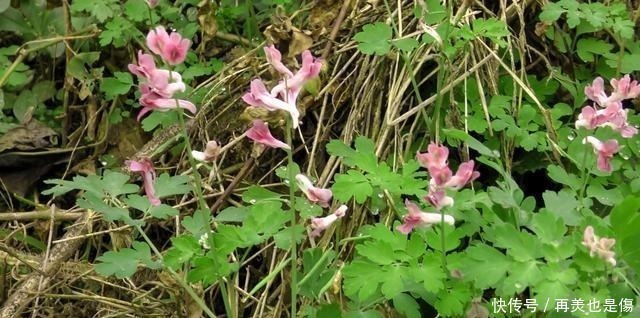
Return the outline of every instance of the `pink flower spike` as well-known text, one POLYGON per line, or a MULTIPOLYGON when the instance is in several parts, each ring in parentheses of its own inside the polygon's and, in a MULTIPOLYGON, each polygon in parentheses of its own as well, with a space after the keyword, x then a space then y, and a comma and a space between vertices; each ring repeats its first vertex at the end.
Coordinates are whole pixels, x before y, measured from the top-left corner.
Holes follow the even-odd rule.
POLYGON ((322 218, 313 218, 311 221, 311 228, 314 230, 310 233, 312 237, 317 237, 327 228, 331 225, 338 219, 344 217, 348 209, 347 205, 341 205, 336 211, 329 215, 322 218))
POLYGON ((154 8, 159 4, 159 0, 145 0, 150 8, 154 8))
POLYGON ((298 185, 303 193, 305 194, 310 201, 316 203, 322 207, 325 208, 329 207, 329 202, 332 197, 332 191, 329 189, 319 188, 315 187, 309 178, 302 174, 297 174, 295 178, 296 178, 298 185))
POLYGON ((609 140, 604 143, 592 136, 587 136, 583 141, 583 143, 591 143, 597 156, 597 168, 602 171, 607 172, 612 172, 612 167, 610 161, 614 154, 618 152, 619 146, 617 140, 613 139, 609 140))
POLYGON ((611 79, 610 83, 614 89, 612 95, 621 100, 628 99, 632 99, 638 97, 640 94, 640 86, 636 80, 631 81, 630 77, 628 74, 619 80, 615 79, 611 79))
POLYGON ((128 64, 128 68, 130 72, 137 76, 145 79, 150 80, 151 77, 154 71, 156 71, 156 67, 155 62, 152 55, 148 54, 143 54, 142 51, 138 51, 138 64, 128 64))
MULTIPOLYGON (((442 215, 439 213, 432 213, 422 212, 415 203, 408 200, 405 200, 405 205, 408 210, 408 214, 404 217, 403 224, 397 227, 398 231, 404 234, 410 233, 415 227, 428 226, 442 222, 442 215)), ((454 226, 455 220, 451 215, 445 214, 444 217, 444 222, 454 226)))
POLYGON ((595 235, 594 230, 592 226, 587 226, 584 231, 583 240, 582 244, 590 250, 590 256, 592 257, 597 254, 601 258, 609 263, 613 266, 616 266, 615 253, 612 249, 616 241, 615 239, 609 238, 599 238, 595 235))
POLYGON ((281 61, 282 57, 280 51, 273 45, 269 46, 264 46, 264 50, 267 60, 275 70, 284 75, 288 77, 292 77, 294 76, 293 72, 286 67, 281 61))
POLYGON ((607 103, 609 99, 604 90, 604 81, 601 77, 597 77, 592 83, 592 85, 585 86, 585 95, 591 100, 597 102, 600 106, 604 107, 607 103))
POLYGON ((195 159, 200 161, 211 162, 215 160, 218 156, 220 152, 220 147, 216 141, 208 141, 204 152, 196 151, 192 151, 192 155, 195 159))
POLYGON ((268 128, 267 124, 260 120, 254 120, 251 128, 247 131, 246 136, 254 141, 270 147, 276 148, 280 148, 288 150, 291 149, 289 145, 281 141, 274 138, 268 128))
POLYGON ((474 165, 474 161, 470 160, 461 164, 460 165, 455 175, 445 183, 444 187, 450 187, 458 190, 468 184, 472 182, 479 177, 479 172, 473 171, 474 165))
POLYGON ((155 193, 154 184, 156 176, 152 161, 148 158, 144 158, 139 161, 131 160, 127 160, 125 163, 132 172, 141 172, 143 179, 143 186, 147 197, 149 201, 152 205, 157 206, 161 204, 160 200, 156 197, 155 193))
POLYGON ((424 153, 417 152, 416 157, 421 166, 430 170, 433 168, 440 169, 447 167, 448 163, 447 163, 449 152, 448 148, 444 146, 439 146, 434 143, 430 143, 428 147, 428 152, 424 153))

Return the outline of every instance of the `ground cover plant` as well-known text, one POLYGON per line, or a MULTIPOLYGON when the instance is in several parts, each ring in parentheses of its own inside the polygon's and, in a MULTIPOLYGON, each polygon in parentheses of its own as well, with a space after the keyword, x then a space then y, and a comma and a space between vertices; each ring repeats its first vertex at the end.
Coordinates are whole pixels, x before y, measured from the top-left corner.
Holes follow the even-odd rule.
POLYGON ((636 34, 640 5, 637 1, 331 1, 256 0, 252 1, 156 0, 0 1, 0 200, 1 317, 403 317, 638 317, 640 290, 640 147, 638 107, 640 46, 636 34))

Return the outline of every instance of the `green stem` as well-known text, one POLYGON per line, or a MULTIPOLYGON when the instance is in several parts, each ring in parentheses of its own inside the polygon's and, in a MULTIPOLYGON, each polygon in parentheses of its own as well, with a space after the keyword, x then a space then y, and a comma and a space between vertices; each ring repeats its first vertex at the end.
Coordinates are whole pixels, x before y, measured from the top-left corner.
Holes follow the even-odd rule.
MULTIPOLYGON (((441 214, 441 238, 442 258, 442 263, 443 269, 445 272, 447 267, 446 256, 446 243, 445 222, 445 216, 444 212, 441 208, 440 212, 441 214)), ((446 283, 446 279, 447 275, 445 275, 445 279, 444 279, 443 283, 446 283)))
POLYGON ((586 167, 586 163, 588 150, 585 150, 583 157, 582 166, 581 178, 583 182, 581 188, 579 197, 581 201, 584 197, 586 189, 590 176, 590 174, 588 174, 588 170, 586 167))
POLYGON ((289 179, 289 197, 291 213, 291 222, 290 226, 292 238, 292 246, 291 250, 292 255, 291 272, 291 317, 295 318, 297 315, 297 295, 298 291, 297 272, 297 252, 296 231, 294 230, 297 223, 295 207, 295 199, 293 182, 295 182, 295 172, 293 168, 294 161, 293 160, 293 155, 292 126, 293 126, 292 119, 288 116, 286 123, 286 141, 290 148, 287 151, 288 167, 287 167, 289 179))
MULTIPOLYGON (((201 183, 202 182, 201 177, 197 170, 197 164, 191 154, 192 152, 192 148, 190 144, 188 132, 184 119, 183 114, 183 109, 178 106, 179 114, 179 122, 185 142, 187 150, 187 155, 190 165, 192 169, 193 175, 195 182, 195 189, 198 200, 199 209, 208 210, 206 202, 204 199, 201 183)), ((176 98, 176 103, 178 103, 177 100, 176 98)))
MULTIPOLYGON (((165 267, 171 275, 185 290, 201 309, 206 313, 208 317, 213 318, 218 318, 209 307, 205 304, 203 300, 191 287, 179 274, 169 267, 165 267)), ((135 227, 159 259, 162 260, 163 256, 143 230, 140 225, 135 225, 135 227)))

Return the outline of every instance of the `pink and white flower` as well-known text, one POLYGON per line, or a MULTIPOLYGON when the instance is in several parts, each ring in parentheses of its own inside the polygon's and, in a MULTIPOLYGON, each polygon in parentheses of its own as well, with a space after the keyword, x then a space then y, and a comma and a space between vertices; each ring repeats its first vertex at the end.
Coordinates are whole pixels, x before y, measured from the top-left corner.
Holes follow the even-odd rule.
POLYGON ((615 253, 612 249, 616 241, 615 239, 611 238, 600 238, 594 234, 594 230, 592 226, 587 226, 584 231, 583 240, 582 244, 589 249, 591 258, 596 255, 609 263, 613 266, 616 266, 615 253))
POLYGON ((154 8, 159 4, 159 0, 145 0, 148 5, 150 8, 154 8))
POLYGON ((310 201, 316 203, 322 207, 325 208, 329 207, 329 202, 332 197, 332 191, 329 189, 315 187, 309 178, 302 174, 297 174, 295 178, 296 178, 298 185, 302 191, 310 201))
POLYGON ((628 74, 619 80, 615 79, 611 79, 610 83, 614 90, 612 94, 612 98, 620 100, 631 99, 638 97, 640 94, 640 84, 635 80, 631 81, 630 77, 628 74))
POLYGON ((294 76, 293 72, 284 65, 281 60, 282 56, 280 52, 273 44, 269 46, 264 46, 264 50, 268 63, 277 71, 288 77, 292 77, 294 76))
POLYGON ((131 172, 140 172, 143 178, 143 186, 146 195, 149 201, 153 206, 157 206, 161 204, 161 202, 155 194, 154 181, 155 183, 156 175, 153 165, 153 162, 148 158, 143 158, 138 161, 134 160, 127 160, 125 163, 131 172))
POLYGON ((269 147, 278 148, 289 150, 291 146, 275 138, 271 133, 266 123, 260 120, 254 120, 251 128, 247 131, 246 136, 254 141, 269 147))
POLYGON ((140 103, 143 107, 138 114, 137 119, 139 122, 143 116, 147 113, 154 110, 164 112, 177 108, 182 108, 187 110, 194 114, 195 114, 197 110, 194 104, 189 101, 180 99, 168 98, 165 97, 157 91, 152 90, 151 86, 147 84, 141 84, 140 89, 142 94, 140 99, 140 103))
MULTIPOLYGON (((443 220, 443 216, 439 213, 430 213, 421 211, 417 205, 409 200, 405 200, 405 205, 409 213, 404 217, 403 224, 397 227, 398 231, 404 234, 409 234, 414 228, 419 227, 429 227, 433 225, 439 223, 443 220)), ((444 222, 454 226, 455 220, 451 215, 445 214, 444 213, 444 222)))
POLYGON ((218 156, 220 152, 220 147, 216 141, 209 141, 206 145, 204 152, 198 151, 192 151, 192 156, 197 160, 207 162, 211 162, 215 160, 218 156))
POLYGON ((294 103, 284 101, 269 93, 261 79, 255 79, 251 81, 250 87, 250 91, 244 94, 242 98, 249 105, 257 107, 262 107, 270 111, 279 110, 283 110, 289 113, 292 119, 293 126, 295 129, 298 125, 300 114, 295 104, 295 98, 293 99, 294 103))
POLYGON ((610 162, 614 154, 619 151, 619 146, 617 140, 613 139, 609 140, 604 143, 592 136, 587 136, 583 141, 583 143, 590 143, 594 148, 594 150, 597 155, 597 168, 602 171, 607 172, 612 172, 612 167, 610 162))
POLYGON ((321 218, 313 218, 311 221, 311 228, 314 230, 310 233, 312 237, 317 237, 326 229, 330 226, 336 221, 340 218, 344 217, 348 209, 347 205, 341 205, 336 211, 329 215, 321 218))

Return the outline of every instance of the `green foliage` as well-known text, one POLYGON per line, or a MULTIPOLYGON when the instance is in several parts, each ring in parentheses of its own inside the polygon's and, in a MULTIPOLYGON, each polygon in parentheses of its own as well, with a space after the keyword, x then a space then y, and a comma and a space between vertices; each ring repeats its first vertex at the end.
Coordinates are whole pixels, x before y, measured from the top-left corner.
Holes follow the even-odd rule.
MULTIPOLYGON (((361 136, 355 139, 355 150, 337 140, 333 140, 326 146, 329 154, 341 157, 344 164, 358 169, 350 169, 344 174, 336 174, 333 188, 334 196, 344 202, 354 197, 357 203, 363 203, 374 194, 374 189, 386 190, 398 198, 401 194, 414 195, 425 195, 424 185, 425 181, 418 178, 424 174, 418 171, 419 165, 413 160, 408 160, 400 173, 392 171, 386 162, 379 163, 374 151, 374 146, 371 140, 361 136)), ((380 191, 375 195, 383 195, 380 191)))
POLYGON ((362 53, 372 55, 384 55, 390 51, 390 41, 392 37, 392 28, 386 24, 381 22, 376 23, 363 26, 363 30, 355 35, 353 39, 359 42, 358 48, 362 53))
POLYGON ((96 264, 95 267, 96 272, 102 275, 107 276, 115 275, 115 277, 120 279, 130 277, 137 271, 137 267, 141 264, 152 269, 157 269, 162 267, 161 263, 153 260, 151 254, 149 246, 145 243, 141 242, 134 242, 132 246, 134 248, 126 248, 119 251, 110 251, 97 258, 100 263, 96 264))

